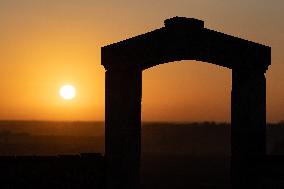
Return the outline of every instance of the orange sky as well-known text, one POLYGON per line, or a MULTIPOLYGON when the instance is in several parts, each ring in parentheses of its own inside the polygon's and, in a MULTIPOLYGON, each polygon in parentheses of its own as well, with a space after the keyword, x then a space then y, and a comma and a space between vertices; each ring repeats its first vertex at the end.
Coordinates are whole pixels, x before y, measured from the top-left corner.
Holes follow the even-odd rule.
MULTIPOLYGON (((75 120, 104 120, 104 69, 100 64, 100 47, 158 28, 163 27, 163 20, 174 16, 192 17, 205 20, 205 27, 268 45, 272 47, 272 65, 267 73, 267 116, 269 122, 276 122, 284 119, 284 0, 249 0, 230 1, 222 0, 166 0, 144 1, 128 0, 121 1, 107 0, 102 1, 96 0, 0 0, 0 91, 0 119, 75 120), (75 99, 70 101, 64 101, 58 94, 59 87, 65 83, 72 83, 77 89, 77 95, 75 99)), ((147 70, 143 74, 142 119, 148 121, 202 121, 206 120, 223 121, 230 121, 230 104, 231 74, 230 70, 201 62, 189 61, 183 61, 163 65, 147 70)))

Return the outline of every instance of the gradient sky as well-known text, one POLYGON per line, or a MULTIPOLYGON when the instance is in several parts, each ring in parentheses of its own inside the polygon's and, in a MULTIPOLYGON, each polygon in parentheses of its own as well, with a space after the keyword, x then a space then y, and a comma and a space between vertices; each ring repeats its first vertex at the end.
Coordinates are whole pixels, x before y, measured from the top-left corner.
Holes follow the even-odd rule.
MULTIPOLYGON (((284 119, 284 0, 240 0, 236 1, 220 0, 132 0, 7 0, 0 0, 0 92, 0 119, 75 120, 104 120, 104 69, 100 64, 100 47, 158 28, 163 27, 163 20, 175 16, 194 17, 205 21, 205 27, 264 44, 272 47, 272 65, 266 74, 267 80, 267 117, 269 122, 277 122, 284 119), (59 87, 65 83, 72 83, 77 89, 77 97, 70 101, 64 101, 58 94, 59 87)), ((230 70, 206 63, 193 61, 181 61, 156 67, 143 72, 142 119, 148 121, 202 121, 206 120, 221 121, 230 121, 230 106, 231 74, 230 70)))

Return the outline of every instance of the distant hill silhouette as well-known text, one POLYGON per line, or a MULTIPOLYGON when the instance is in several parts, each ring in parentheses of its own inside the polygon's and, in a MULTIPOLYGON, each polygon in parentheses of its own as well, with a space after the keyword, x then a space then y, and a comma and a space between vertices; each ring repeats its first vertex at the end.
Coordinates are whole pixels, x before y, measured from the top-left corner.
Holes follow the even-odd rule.
MULTIPOLYGON (((76 154, 84 152, 100 153, 104 153, 104 122, 60 122, 30 121, 0 121, 0 155, 25 155, 46 154, 53 155, 65 153, 66 154, 76 154), (50 129, 56 128, 53 133, 50 129)), ((203 155, 230 156, 230 125, 226 123, 205 122, 201 123, 181 123, 159 122, 145 122, 142 126, 142 150, 143 154, 170 155, 170 154, 181 155, 203 155)), ((276 124, 268 124, 267 129, 267 146, 268 154, 273 154, 284 155, 284 123, 281 122, 276 124)))

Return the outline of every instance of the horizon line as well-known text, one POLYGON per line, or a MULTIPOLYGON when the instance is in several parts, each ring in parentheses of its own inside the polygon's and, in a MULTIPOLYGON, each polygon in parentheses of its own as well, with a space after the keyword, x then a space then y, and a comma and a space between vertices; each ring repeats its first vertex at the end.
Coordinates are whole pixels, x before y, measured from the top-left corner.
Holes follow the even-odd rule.
MULTIPOLYGON (((58 120, 40 119, 0 119, 0 122, 67 122, 71 123, 80 122, 82 123, 87 122, 85 123, 92 122, 103 123, 106 121, 104 120, 58 120)), ((213 124, 231 124, 231 122, 225 121, 210 121, 206 120, 202 121, 170 121, 172 120, 166 121, 157 120, 151 121, 147 120, 145 121, 141 120, 141 123, 154 123, 173 124, 198 124, 202 123, 213 124)), ((284 124, 284 120, 278 120, 280 121, 275 121, 267 122, 267 124, 284 124)))

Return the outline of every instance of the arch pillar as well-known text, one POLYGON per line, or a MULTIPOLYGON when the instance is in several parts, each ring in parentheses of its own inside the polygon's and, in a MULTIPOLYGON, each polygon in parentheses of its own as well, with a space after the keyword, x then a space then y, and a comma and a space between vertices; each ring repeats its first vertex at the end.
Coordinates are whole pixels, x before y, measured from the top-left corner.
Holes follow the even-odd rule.
POLYGON ((250 170, 253 170, 256 161, 266 154, 266 79, 263 71, 259 70, 233 69, 232 72, 231 121, 231 162, 232 184, 233 188, 243 188, 249 186, 253 187, 257 183, 256 179, 256 175, 250 174, 250 170))
POLYGON ((105 132, 106 180, 106 189, 136 189, 139 187, 141 143, 141 101, 142 79, 142 70, 138 69, 127 69, 110 69, 106 71, 105 78, 105 105, 105 132))

